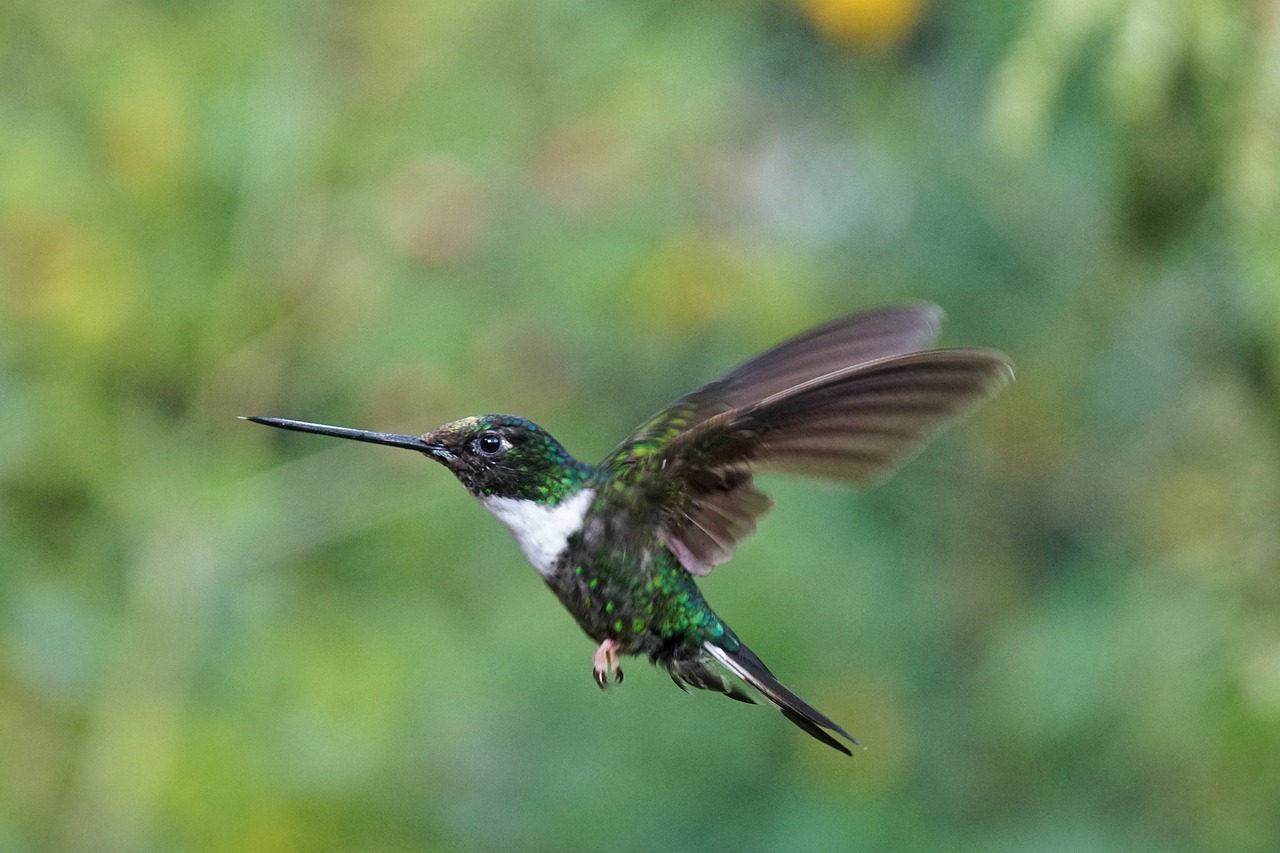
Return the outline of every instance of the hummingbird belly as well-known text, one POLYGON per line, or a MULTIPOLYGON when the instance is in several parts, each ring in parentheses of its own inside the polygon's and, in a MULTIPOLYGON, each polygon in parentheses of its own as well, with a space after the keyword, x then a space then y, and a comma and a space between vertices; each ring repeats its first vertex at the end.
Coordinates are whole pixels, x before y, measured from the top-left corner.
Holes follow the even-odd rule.
POLYGON ((661 545, 637 551, 623 551, 600 547, 592 548, 571 541, 557 562, 556 570, 545 577, 546 582, 589 637, 598 642, 610 639, 616 642, 621 655, 648 655, 657 663, 700 648, 704 640, 721 638, 727 629, 703 598, 693 579, 671 552, 661 545))

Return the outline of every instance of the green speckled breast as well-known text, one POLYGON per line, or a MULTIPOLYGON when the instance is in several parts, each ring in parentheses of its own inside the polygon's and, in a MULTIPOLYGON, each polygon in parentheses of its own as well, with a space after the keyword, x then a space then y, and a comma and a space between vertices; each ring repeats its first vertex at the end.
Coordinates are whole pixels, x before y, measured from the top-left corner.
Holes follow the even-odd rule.
POLYGON ((608 513, 588 515, 581 532, 571 538, 554 571, 545 580, 586 633, 595 641, 616 640, 623 654, 646 654, 656 661, 669 660, 673 655, 698 649, 706 639, 737 646, 736 639, 706 602, 691 576, 653 534, 642 536, 610 536, 604 528, 617 526, 622 521, 608 513))

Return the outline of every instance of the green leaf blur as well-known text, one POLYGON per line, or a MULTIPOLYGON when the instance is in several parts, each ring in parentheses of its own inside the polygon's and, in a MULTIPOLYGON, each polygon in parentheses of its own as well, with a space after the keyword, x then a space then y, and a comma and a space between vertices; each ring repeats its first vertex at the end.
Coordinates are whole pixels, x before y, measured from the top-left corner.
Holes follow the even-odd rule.
POLYGON ((17 2, 0 7, 0 846, 2 851, 1267 850, 1280 840, 1280 29, 1275 3, 847 0, 705 3, 476 0, 17 2), (641 661, 608 696, 590 678, 590 644, 546 592, 507 534, 442 470, 408 454, 269 430, 235 419, 257 413, 409 433, 481 411, 515 412, 538 421, 584 459, 597 459, 657 407, 792 332, 858 308, 924 298, 947 309, 943 343, 1001 348, 1018 364, 1018 382, 874 492, 769 478, 777 508, 733 561, 702 584, 710 601, 784 680, 869 745, 851 760, 816 744, 771 710, 681 692, 641 661))

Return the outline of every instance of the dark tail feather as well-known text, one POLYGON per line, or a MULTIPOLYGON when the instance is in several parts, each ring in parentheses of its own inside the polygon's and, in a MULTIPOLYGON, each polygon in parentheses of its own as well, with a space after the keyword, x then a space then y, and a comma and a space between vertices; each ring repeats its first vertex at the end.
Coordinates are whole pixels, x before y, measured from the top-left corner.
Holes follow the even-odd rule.
POLYGON ((690 686, 700 689, 721 693, 740 702, 755 704, 755 700, 752 695, 723 673, 721 669, 713 665, 707 656, 699 655, 698 657, 671 661, 666 664, 668 672, 674 683, 687 693, 690 686))
POLYGON ((786 718, 811 736, 825 744, 847 755, 852 755, 851 751, 828 732, 837 733, 855 745, 862 745, 840 726, 810 705, 778 681, 761 660, 746 645, 740 645, 737 651, 731 652, 709 642, 703 645, 707 652, 732 673, 756 690, 778 708, 786 718))

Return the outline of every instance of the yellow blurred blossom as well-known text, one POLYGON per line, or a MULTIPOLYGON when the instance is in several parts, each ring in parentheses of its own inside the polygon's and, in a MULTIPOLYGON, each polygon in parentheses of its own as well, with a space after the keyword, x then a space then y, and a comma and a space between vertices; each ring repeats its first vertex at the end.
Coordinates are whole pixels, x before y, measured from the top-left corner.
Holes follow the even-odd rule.
POLYGON ((892 48, 904 41, 911 34, 921 17, 923 6, 922 0, 801 0, 802 8, 813 24, 829 39, 861 49, 884 50, 892 48))

